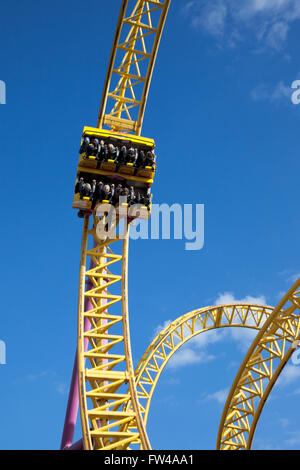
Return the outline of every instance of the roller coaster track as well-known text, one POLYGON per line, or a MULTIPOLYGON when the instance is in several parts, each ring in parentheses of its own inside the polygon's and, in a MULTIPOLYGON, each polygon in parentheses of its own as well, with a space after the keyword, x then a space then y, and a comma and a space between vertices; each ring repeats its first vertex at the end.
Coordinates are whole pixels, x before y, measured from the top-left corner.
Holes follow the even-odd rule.
MULTIPOLYGON (((293 286, 276 308, 256 305, 227 305, 202 308, 186 314, 168 326, 153 340, 143 356, 135 372, 133 368, 130 340, 127 287, 129 230, 121 237, 99 236, 98 227, 106 228, 106 218, 86 215, 84 219, 81 252, 78 309, 78 330, 77 361, 74 370, 78 371, 79 399, 84 449, 125 450, 135 445, 146 450, 150 449, 146 426, 152 397, 162 371, 175 352, 185 343, 200 333, 221 327, 247 327, 260 331, 243 362, 227 399, 219 430, 217 449, 250 449, 258 420, 271 390, 295 348, 295 342, 299 335, 299 291, 300 281, 293 286)), ((97 124, 98 128, 107 127, 112 130, 140 135, 151 78, 164 25, 171 0, 123 0, 109 62, 97 124)), ((115 229, 119 222, 118 218, 115 222, 115 229)), ((66 440, 63 436, 62 449, 66 440)))
POLYGON ((97 223, 105 225, 105 220, 98 221, 94 217, 93 226, 89 229, 89 215, 84 220, 81 255, 78 309, 78 356, 80 405, 84 448, 89 449, 126 449, 131 442, 140 442, 142 449, 149 449, 149 442, 142 421, 139 409, 135 385, 130 342, 128 310, 127 287, 128 230, 123 235, 123 239, 119 236, 114 239, 107 238, 99 239, 98 235, 97 223), (122 244, 122 255, 117 254, 113 251, 114 245, 122 244), (129 400, 132 406, 130 412, 123 411, 120 407, 125 405, 129 400), (129 422, 134 422, 136 429, 135 433, 128 429, 129 422), (90 234, 93 243, 88 250, 88 239, 90 234), (89 269, 86 268, 88 257, 91 261, 89 269), (113 307, 114 313, 107 311, 113 307), (109 288, 113 289, 113 293, 109 292, 109 288))
MULTIPOLYGON (((203 308, 195 310, 182 316, 170 324, 159 333, 151 343, 140 360, 135 372, 135 377, 137 393, 144 424, 146 427, 151 402, 153 394, 161 374, 168 362, 180 347, 199 334, 216 329, 228 327, 245 327, 258 330, 262 327, 273 311, 273 307, 247 304, 234 304, 232 305, 223 305, 203 308)), ((129 400, 124 406, 124 411, 128 411, 132 410, 132 406, 129 400)))
MULTIPOLYGON (((96 224, 100 222, 94 218, 93 228, 88 230, 89 216, 84 218, 81 255, 78 312, 78 347, 79 397, 84 449, 127 449, 131 443, 139 443, 142 449, 151 449, 140 412, 135 384, 130 342, 127 293, 127 273, 129 232, 122 240, 112 240, 108 237, 103 240, 97 239, 96 224), (92 248, 88 249, 88 234, 93 239, 92 248), (121 265, 118 273, 112 273, 109 269, 121 265), (111 313, 121 303, 122 311, 118 313, 111 313), (131 405, 129 411, 122 410, 128 401, 131 405), (121 254, 117 254, 114 248, 119 249, 122 242, 121 254), (114 291, 121 285, 121 292, 114 291), (129 429, 129 423, 135 430, 129 429)), ((151 78, 159 44, 169 5, 171 0, 123 0, 117 26, 104 87, 103 95, 97 124, 99 128, 107 126, 113 130, 124 131, 140 135, 151 78)))
POLYGON ((260 417, 265 403, 280 374, 297 346, 297 341, 299 337, 300 319, 300 280, 299 278, 282 299, 259 332, 248 352, 238 372, 228 396, 224 409, 219 429, 217 444, 217 449, 227 450, 250 449, 258 421, 260 417))
POLYGON ((114 39, 105 82, 98 120, 98 127, 108 126, 114 130, 131 132, 140 135, 151 78, 163 29, 171 0, 123 0, 114 39))

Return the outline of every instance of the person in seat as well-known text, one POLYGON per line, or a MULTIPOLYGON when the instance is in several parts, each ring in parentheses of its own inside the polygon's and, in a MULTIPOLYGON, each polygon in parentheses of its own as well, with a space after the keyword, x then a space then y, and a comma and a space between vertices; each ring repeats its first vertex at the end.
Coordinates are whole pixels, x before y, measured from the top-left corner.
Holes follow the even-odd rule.
POLYGON ((130 186, 129 191, 129 201, 128 203, 130 206, 135 204, 136 202, 136 198, 134 188, 133 186, 130 186))
POLYGON ((105 184, 103 187, 102 196, 102 201, 105 200, 107 200, 110 204, 112 201, 112 192, 110 187, 109 184, 105 184))
POLYGON ((107 161, 108 159, 108 147, 102 139, 99 144, 99 150, 96 157, 97 161, 97 168, 101 168, 100 167, 102 161, 107 161))
POLYGON ((118 149, 113 144, 109 144, 108 147, 108 158, 114 161, 114 163, 117 159, 118 155, 118 149))
POLYGON ((130 198, 130 192, 128 187, 124 187, 123 191, 122 192, 122 197, 126 199, 125 200, 124 202, 128 204, 129 204, 130 198))
POLYGON ((136 195, 136 204, 141 204, 141 206, 144 202, 144 198, 142 194, 138 191, 136 195))
POLYGON ((148 208, 149 208, 151 201, 151 189, 150 186, 147 190, 146 195, 144 198, 144 205, 148 208))
POLYGON ((88 157, 90 156, 94 156, 96 157, 99 151, 99 140, 96 138, 95 138, 88 144, 87 148, 87 152, 86 152, 88 157))
POLYGON ((84 182, 84 178, 82 177, 80 177, 76 184, 75 189, 75 193, 79 193, 83 190, 82 189, 84 182))
POLYGON ((102 201, 103 187, 103 183, 104 182, 100 181, 95 185, 95 189, 93 192, 94 182, 97 180, 93 180, 92 185, 92 192, 93 190, 92 199, 92 204, 91 208, 94 209, 97 203, 102 201))
POLYGON ((123 191, 123 187, 121 183, 119 183, 115 189, 112 200, 113 205, 117 205, 119 202, 119 196, 121 196, 123 191))
POLYGON ((85 183, 83 183, 83 184, 80 191, 80 199, 83 199, 83 197, 90 197, 92 191, 91 184, 87 182, 85 183))
POLYGON ((84 137, 84 138, 81 145, 79 153, 82 154, 87 152, 87 148, 89 143, 90 143, 90 138, 88 137, 84 137))
POLYGON ((149 166, 153 169, 154 169, 155 157, 153 152, 149 151, 147 151, 146 156, 145 162, 145 166, 149 166))
POLYGON ((130 147, 127 153, 126 159, 126 163, 130 163, 135 164, 135 163, 137 159, 137 150, 132 147, 130 147))
POLYGON ((120 149, 117 159, 117 172, 120 166, 125 164, 126 163, 127 151, 126 146, 123 145, 120 149))
POLYGON ((138 168, 144 167, 145 165, 145 160, 146 158, 144 150, 139 150, 135 166, 138 168))
POLYGON ((93 200, 94 198, 95 190, 96 192, 97 183, 95 179, 92 180, 91 191, 90 200, 93 200))

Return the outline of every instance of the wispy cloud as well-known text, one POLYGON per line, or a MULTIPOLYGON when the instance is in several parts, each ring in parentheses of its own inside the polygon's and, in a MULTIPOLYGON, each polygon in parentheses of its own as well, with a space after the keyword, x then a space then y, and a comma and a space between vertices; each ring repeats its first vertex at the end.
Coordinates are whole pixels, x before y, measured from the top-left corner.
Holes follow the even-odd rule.
POLYGON ((157 326, 154 330, 153 336, 152 339, 153 339, 159 334, 171 323, 172 323, 172 320, 167 320, 165 321, 161 324, 157 326))
POLYGON ((285 443, 291 446, 298 445, 300 444, 300 432, 298 431, 294 431, 296 432, 290 431, 292 432, 289 432, 290 437, 289 438, 285 440, 285 443))
POLYGON ((64 382, 56 382, 55 385, 55 389, 58 393, 62 395, 66 395, 68 391, 68 385, 64 382))
POLYGON ((297 281, 300 277, 300 272, 297 273, 289 277, 289 281, 291 281, 293 283, 297 281))
POLYGON ((225 293, 220 293, 215 301, 215 305, 231 304, 240 303, 249 303, 253 304, 266 305, 266 300, 265 296, 262 295, 258 296, 254 296, 248 295, 238 300, 232 292, 223 292, 225 293))
POLYGON ((229 388, 225 388, 217 391, 211 394, 208 394, 205 399, 208 400, 212 400, 216 401, 221 404, 225 404, 225 402, 227 398, 229 390, 229 388))
POLYGON ((277 382, 278 386, 286 386, 300 379, 300 367, 291 364, 287 364, 279 377, 277 382))
POLYGON ((187 4, 184 9, 184 13, 191 16, 191 22, 192 26, 198 29, 202 29, 206 31, 210 34, 214 36, 223 36, 227 17, 228 11, 226 3, 222 0, 216 0, 213 2, 207 3, 205 2, 200 5, 200 3, 196 1, 192 1, 187 4))
POLYGON ((286 85, 281 81, 275 85, 269 86, 265 84, 260 84, 251 91, 251 96, 254 101, 268 101, 273 103, 276 102, 284 102, 288 104, 292 105, 291 97, 293 91, 290 85, 286 85))
MULTIPOLYGON (((226 333, 228 338, 236 342, 238 349, 243 352, 246 352, 252 343, 254 339, 257 334, 256 330, 245 328, 230 328, 226 333)), ((232 304, 240 304, 247 303, 261 305, 266 305, 267 303, 265 296, 262 295, 258 296, 254 296, 248 295, 238 300, 232 292, 226 292, 224 293, 220 293, 215 301, 215 305, 232 304)), ((248 322, 249 326, 251 324, 251 320, 249 318, 248 322)), ((252 323, 254 326, 254 321, 252 323)))
POLYGON ((66 382, 60 381, 58 375, 55 371, 48 370, 44 370, 36 373, 29 373, 25 376, 25 380, 29 382, 35 382, 41 386, 42 386, 43 382, 43 380, 46 380, 52 384, 52 387, 54 387, 55 391, 61 395, 65 395, 68 391, 68 385, 66 382))
POLYGON ((174 369, 185 366, 198 363, 205 363, 213 361, 215 358, 215 356, 211 354, 208 354, 204 351, 196 351, 190 348, 182 348, 177 352, 173 355, 168 364, 168 368, 174 369))
POLYGON ((195 0, 187 2, 181 13, 190 19, 191 26, 213 36, 222 44, 226 43, 230 46, 234 46, 238 43, 246 39, 249 33, 255 41, 256 46, 267 48, 276 51, 280 51, 284 48, 290 28, 293 22, 300 19, 300 0, 295 0, 195 0))
POLYGON ((279 418, 279 422, 282 427, 285 428, 286 428, 291 424, 289 419, 285 418, 279 418))

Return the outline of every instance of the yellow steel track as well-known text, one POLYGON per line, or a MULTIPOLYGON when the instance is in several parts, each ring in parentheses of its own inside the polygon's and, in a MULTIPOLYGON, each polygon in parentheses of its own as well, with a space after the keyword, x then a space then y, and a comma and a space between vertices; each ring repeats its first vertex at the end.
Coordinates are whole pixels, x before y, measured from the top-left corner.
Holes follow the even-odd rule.
POLYGON ((80 405, 84 445, 85 449, 125 449, 133 442, 140 442, 142 449, 149 449, 149 442, 141 418, 136 392, 131 354, 128 311, 127 286, 128 230, 122 241, 120 238, 99 240, 97 236, 95 217, 92 229, 88 230, 89 217, 85 216, 82 241, 78 317, 78 354, 80 405), (122 255, 117 254, 112 250, 116 244, 122 244, 122 255), (121 409, 129 400, 131 404, 131 410, 127 412, 121 409), (129 422, 134 422, 136 431, 132 432, 128 427, 129 422), (91 248, 88 248, 89 235, 92 240, 91 248), (91 260, 90 266, 87 270, 87 258, 91 260), (113 289, 113 294, 108 290, 113 289))
POLYGON ((137 135, 141 134, 142 125, 149 88, 158 49, 169 6, 171 0, 123 0, 117 26, 107 72, 97 125, 100 128, 106 125, 113 130, 130 132, 137 135))
MULTIPOLYGON (((135 371, 135 379, 137 392, 144 424, 146 427, 152 397, 161 374, 164 368, 173 355, 181 346, 194 337, 200 334, 217 328, 230 327, 245 327, 258 330, 262 327, 273 311, 273 307, 247 304, 235 304, 231 305, 223 305, 198 309, 184 315, 170 324, 156 336, 147 349, 141 359, 135 371)), ((124 406, 124 410, 128 412, 133 409, 129 400, 124 406)), ((133 431, 134 427, 132 424, 131 428, 133 431)))
POLYGON ((243 361, 228 396, 224 409, 219 429, 217 444, 217 449, 229 450, 250 449, 257 424, 266 401, 281 372, 294 351, 296 346, 295 341, 299 339, 300 317, 300 280, 299 278, 279 303, 258 334, 243 361))
MULTIPOLYGON (((93 228, 88 230, 89 216, 84 219, 81 255, 78 312, 78 343, 79 397, 84 449, 127 449, 131 443, 138 443, 144 449, 151 449, 142 419, 138 402, 133 369, 130 342, 127 293, 128 231, 123 241, 107 239, 98 240, 95 227, 96 218, 94 218, 93 228), (118 273, 112 273, 110 269, 120 264, 118 273), (89 235, 93 242, 93 247, 87 248, 89 235), (128 401, 131 405, 129 411, 123 411, 128 401), (123 305, 121 311, 115 312, 119 305, 123 305), (129 428, 129 423, 134 429, 129 428)), ((140 136, 149 88, 157 52, 167 13, 171 0, 123 0, 111 53, 97 124, 99 128, 106 126, 115 131, 129 132, 140 136)))
MULTIPOLYGON (((227 399, 219 430, 217 448, 226 449, 250 448, 257 423, 266 400, 281 371, 294 351, 294 342, 299 336, 300 281, 293 286, 276 308, 252 305, 227 305, 203 308, 184 315, 164 329, 149 345, 134 374, 130 342, 127 289, 129 231, 121 238, 98 238, 96 226, 99 222, 105 226, 105 217, 100 220, 94 215, 91 228, 87 214, 84 219, 81 254, 78 311, 78 345, 79 397, 84 449, 127 450, 131 444, 137 444, 143 449, 150 449, 146 426, 151 400, 157 383, 163 369, 172 356, 186 341, 203 332, 222 327, 247 327, 260 330, 243 362, 227 399)), ((109 62, 97 124, 98 128, 107 127, 114 131, 140 135, 150 83, 160 40, 171 0, 123 0, 109 62)))

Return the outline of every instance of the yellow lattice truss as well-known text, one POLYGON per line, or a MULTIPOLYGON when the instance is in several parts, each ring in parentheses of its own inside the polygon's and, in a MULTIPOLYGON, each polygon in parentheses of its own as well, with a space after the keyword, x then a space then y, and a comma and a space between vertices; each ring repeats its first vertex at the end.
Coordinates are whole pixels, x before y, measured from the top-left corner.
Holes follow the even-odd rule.
MULTIPOLYGON (((93 229, 88 230, 89 216, 84 219, 82 243, 78 311, 78 345, 79 395, 84 447, 88 449, 127 449, 130 444, 137 443, 144 449, 150 449, 138 402, 135 384, 130 344, 127 293, 128 232, 122 240, 108 238, 98 239, 95 227, 98 222, 94 217, 93 229), (89 236, 94 243, 88 248, 89 236), (130 401, 130 410, 123 410, 130 401)), ((113 130, 132 133, 140 135, 151 78, 159 44, 170 0, 123 0, 119 17, 107 73, 98 120, 98 128, 106 126, 113 130)))
POLYGON ((105 227, 105 217, 99 221, 95 216, 92 228, 88 229, 89 217, 85 216, 84 222, 81 257, 79 298, 78 311, 78 354, 80 407, 84 445, 85 449, 115 449, 122 450, 127 449, 130 443, 135 442, 139 443, 143 449, 150 449, 149 443, 139 410, 135 384, 130 341, 128 312, 127 287, 128 231, 121 237, 98 239, 97 223, 101 223, 105 227), (131 408, 128 412, 122 409, 130 400, 131 408), (128 427, 129 423, 134 423, 135 428, 132 432, 128 427), (121 245, 121 254, 116 254, 117 245, 121 245), (91 247, 87 248, 90 241, 91 247))
POLYGON ((98 120, 98 127, 100 128, 106 125, 113 130, 131 132, 140 136, 147 98, 154 65, 160 40, 169 6, 171 0, 123 0, 117 26, 108 68, 98 120))
POLYGON ((217 449, 229 450, 250 449, 251 447, 255 430, 264 405, 275 383, 288 360, 294 351, 299 337, 300 317, 300 278, 281 300, 258 334, 250 348, 239 370, 231 389, 226 402, 220 425, 217 444, 217 449))
MULTIPOLYGON (((144 424, 146 426, 152 397, 160 376, 164 368, 175 352, 184 344, 195 336, 217 328, 232 327, 246 327, 259 330, 273 311, 273 307, 247 304, 235 304, 201 308, 186 314, 174 321, 158 334, 149 346, 142 357, 135 371, 135 377, 137 393, 140 405, 140 409, 144 424)), ((133 408, 129 400, 124 406, 124 411, 129 412, 133 408)), ((134 425, 131 423, 131 429, 134 433, 134 425)))
MULTIPOLYGON (((264 404, 275 382, 294 349, 294 342, 299 336, 299 291, 300 281, 293 286, 273 312, 272 307, 249 305, 228 305, 203 308, 184 315, 164 329, 153 341, 147 349, 134 374, 130 342, 127 292, 128 232, 120 238, 98 238, 96 226, 100 221, 94 217, 91 230, 89 228, 89 215, 84 220, 81 255, 78 314, 78 347, 79 395, 84 447, 88 449, 110 449, 123 450, 136 445, 144 449, 151 449, 145 429, 152 397, 161 372, 174 353, 187 341, 198 334, 216 328, 235 326, 261 329, 243 362, 226 403, 220 427, 217 447, 223 449, 250 448, 256 426, 264 404)), ((106 126, 112 130, 140 135, 149 88, 160 39, 171 0, 123 0, 106 77, 97 126, 101 128, 106 126)), ((101 221, 104 229, 106 223, 104 217, 101 221)))

